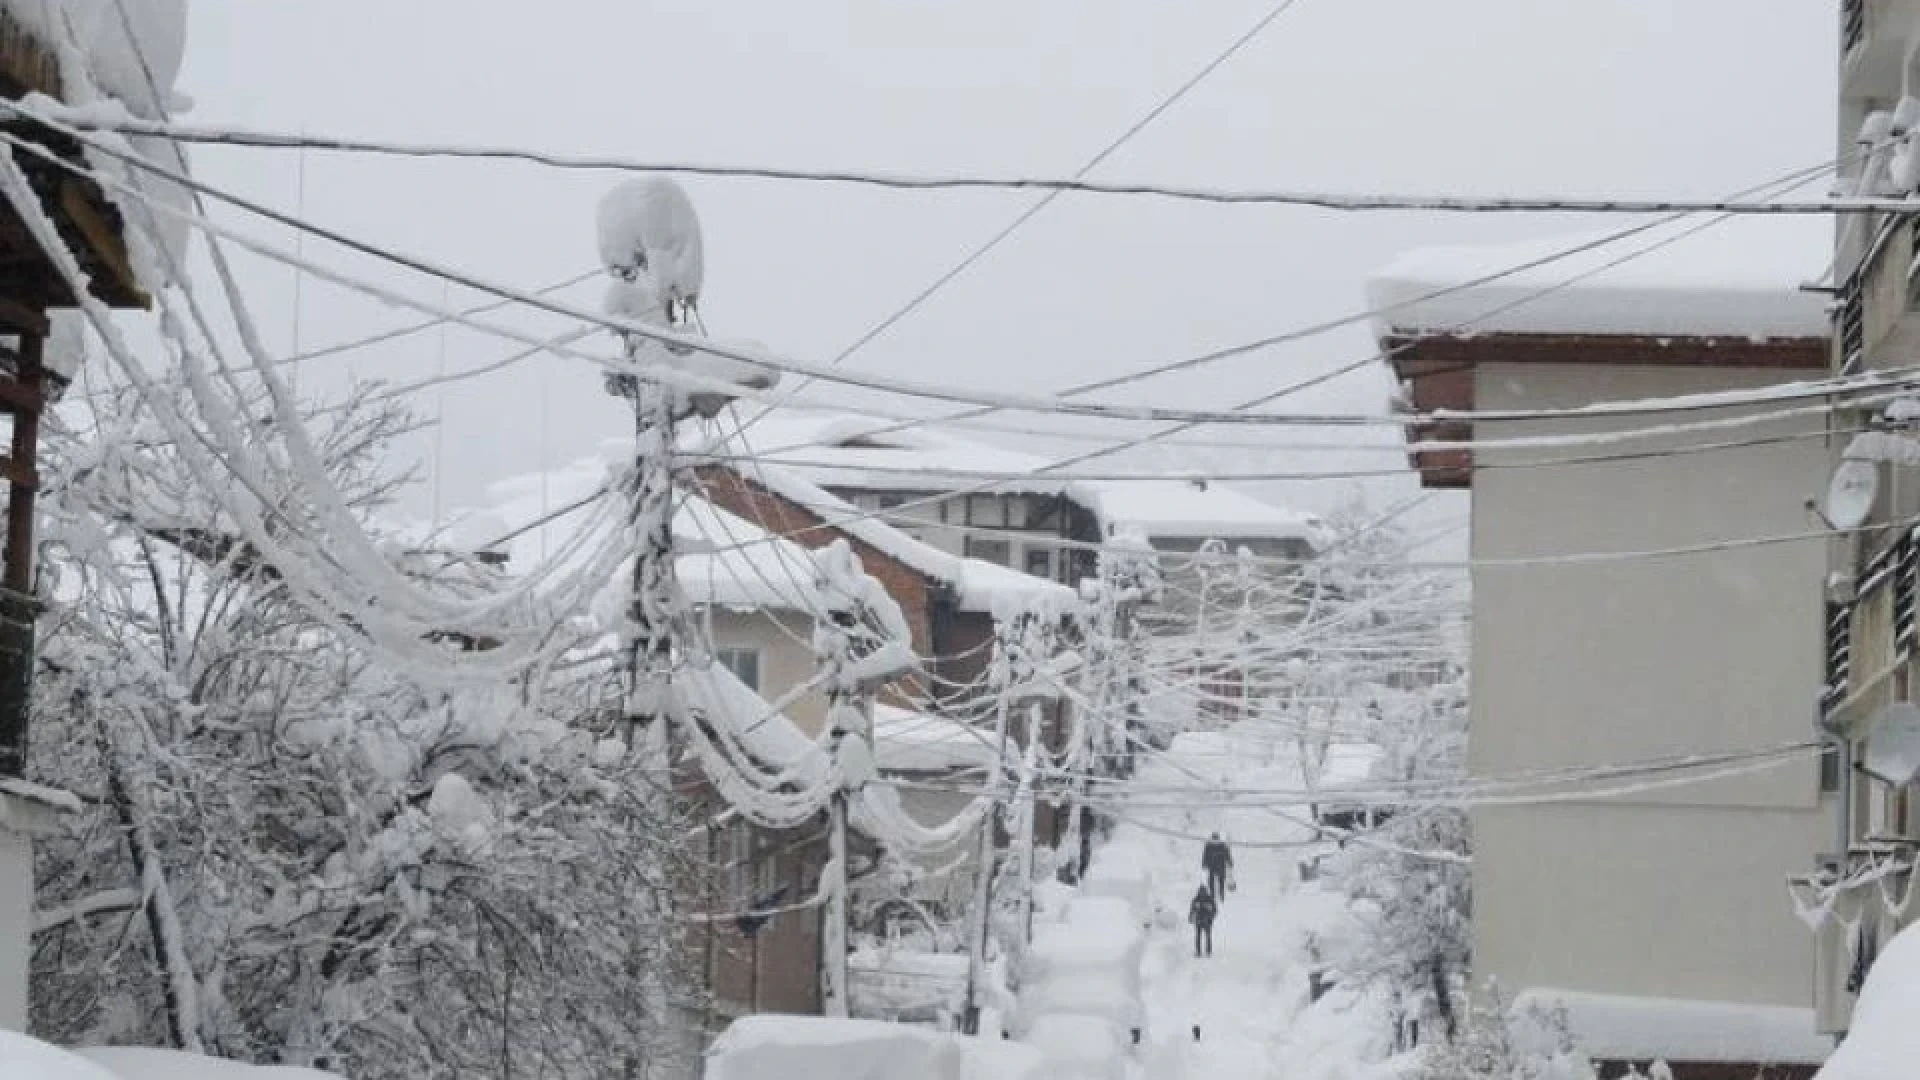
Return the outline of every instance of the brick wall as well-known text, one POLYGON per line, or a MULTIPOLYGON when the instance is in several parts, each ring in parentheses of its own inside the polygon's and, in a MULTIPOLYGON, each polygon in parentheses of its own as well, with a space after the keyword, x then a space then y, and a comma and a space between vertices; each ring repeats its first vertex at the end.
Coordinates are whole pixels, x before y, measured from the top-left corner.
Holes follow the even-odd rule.
MULTIPOLYGON (((821 1011, 819 980, 821 930, 819 910, 810 908, 771 915, 751 934, 730 917, 695 924, 685 943, 711 1005, 710 1027, 717 1029, 736 1016, 765 1012, 816 1015, 821 1011)), ((710 827, 704 831, 700 861, 703 871, 680 884, 678 903, 682 911, 726 915, 752 910, 765 890, 785 886, 786 892, 775 907, 799 903, 815 895, 827 849, 823 819, 792 830, 767 830, 738 825, 710 827), (744 893, 737 891, 732 866, 735 851, 729 829, 752 828, 751 856, 743 874, 744 893)), ((724 810, 724 802, 703 782, 691 780, 680 785, 681 796, 694 802, 709 822, 724 810)))
MULTIPOLYGON (((1769 1065, 1714 1063, 1669 1063, 1674 1080, 1812 1080, 1819 1067, 1808 1065, 1769 1065)), ((1598 1063, 1601 1080, 1618 1080, 1637 1067, 1643 1074, 1652 1063, 1607 1061, 1598 1063)))
POLYGON ((705 498, 726 510, 767 530, 808 548, 824 548, 837 539, 847 539, 869 575, 875 578, 900 606, 909 624, 914 650, 921 655, 937 655, 934 613, 937 586, 921 573, 880 550, 826 524, 820 516, 723 466, 703 466, 694 472, 705 498))

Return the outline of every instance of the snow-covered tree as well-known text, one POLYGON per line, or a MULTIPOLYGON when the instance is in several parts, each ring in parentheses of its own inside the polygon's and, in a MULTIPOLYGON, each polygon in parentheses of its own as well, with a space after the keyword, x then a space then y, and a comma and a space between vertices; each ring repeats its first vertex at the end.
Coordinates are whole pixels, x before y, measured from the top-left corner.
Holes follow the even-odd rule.
MULTIPOLYGON (((198 1048, 253 1062, 322 1065, 366 1080, 434 1075, 634 1075, 664 1053, 659 1035, 669 1021, 638 1006, 641 983, 683 961, 676 926, 635 917, 636 899, 701 869, 673 863, 683 825, 642 812, 642 779, 590 729, 594 717, 617 714, 618 686, 542 668, 450 683, 383 654, 288 586, 274 562, 241 539, 217 492, 132 398, 105 398, 92 424, 50 436, 42 650, 31 764, 36 778, 79 793, 88 809, 39 850, 40 908, 34 943, 35 1030, 59 1042, 130 1042, 198 1048)), ((381 463, 407 417, 365 396, 313 423, 327 478, 361 519, 370 520, 397 480, 381 463)), ((502 585, 485 565, 392 544, 391 559, 423 588, 479 597, 502 585)), ((455 634, 424 644, 453 658, 487 652, 489 641, 455 634)), ((309 525, 292 510, 272 520, 289 531, 309 525)))
POLYGON ((1473 1000, 1463 1030, 1457 1038, 1430 1046, 1424 1053, 1416 1080, 1597 1080, 1591 1061, 1580 1053, 1569 1031, 1565 1012, 1533 1006, 1512 1007, 1498 989, 1490 986, 1473 1000))

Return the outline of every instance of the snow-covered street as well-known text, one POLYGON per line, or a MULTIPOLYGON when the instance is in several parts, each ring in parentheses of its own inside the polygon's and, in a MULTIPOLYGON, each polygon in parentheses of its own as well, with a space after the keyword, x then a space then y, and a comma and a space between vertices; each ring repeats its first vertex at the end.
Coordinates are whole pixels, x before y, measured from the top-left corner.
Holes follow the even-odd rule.
POLYGON ((1144 1080, 1285 1077, 1290 1080, 1360 1076, 1364 1060, 1379 1056, 1379 1018, 1364 999, 1336 990, 1316 1005, 1310 1001, 1316 951, 1338 941, 1349 925, 1345 899, 1301 879, 1300 862, 1320 849, 1310 841, 1312 831, 1296 812, 1262 807, 1166 807, 1168 792, 1187 791, 1199 803, 1230 787, 1297 786, 1301 780, 1293 744, 1272 726, 1248 721, 1226 731, 1182 733, 1165 754, 1148 759, 1125 789, 1140 793, 1095 857, 1087 891, 1113 891, 1110 882, 1143 879, 1148 933, 1139 973, 1142 1037, 1130 1074, 1144 1080), (1212 956, 1196 958, 1187 907, 1205 879, 1200 860, 1206 838, 1217 832, 1233 846, 1232 885, 1215 924, 1212 956))

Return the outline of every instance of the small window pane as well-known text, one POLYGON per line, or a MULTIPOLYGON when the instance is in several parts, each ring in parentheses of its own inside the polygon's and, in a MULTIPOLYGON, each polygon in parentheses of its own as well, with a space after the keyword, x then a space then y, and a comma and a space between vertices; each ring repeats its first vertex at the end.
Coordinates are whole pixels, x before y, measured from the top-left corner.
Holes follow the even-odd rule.
POLYGON ((1000 528, 1005 526, 1005 509, 1002 497, 993 495, 974 495, 969 497, 969 524, 977 527, 1000 528))
POLYGON ((970 536, 965 540, 965 552, 968 557, 976 558, 1006 566, 1011 564, 1010 543, 1004 539, 970 536))
POLYGON ((1047 548, 1034 547, 1026 549, 1025 558, 1025 568, 1027 573, 1039 577, 1051 579, 1054 573, 1054 565, 1053 552, 1047 548))
POLYGON ((1003 504, 1005 508, 1005 526, 1009 528, 1024 529, 1028 527, 1028 499, 1020 496, 1013 496, 1005 499, 1003 504))
POLYGON ((715 653, 715 659, 749 688, 758 693, 760 689, 760 657, 758 649, 746 648, 718 648, 715 653))

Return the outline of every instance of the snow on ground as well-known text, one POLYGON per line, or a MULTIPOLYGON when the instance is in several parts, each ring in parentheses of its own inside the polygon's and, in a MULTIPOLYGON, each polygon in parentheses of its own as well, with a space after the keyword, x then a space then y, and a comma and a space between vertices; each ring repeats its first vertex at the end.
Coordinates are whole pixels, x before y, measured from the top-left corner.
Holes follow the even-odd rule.
POLYGON ((329 1074, 305 1068, 252 1066, 168 1050, 128 1048, 110 1048, 64 1051, 23 1035, 0 1031, 0 1080, 338 1080, 329 1074))
MULTIPOLYGON (((1308 1002, 1314 949, 1331 950, 1351 928, 1344 898, 1299 880, 1299 860, 1315 848, 1308 821, 1292 812, 1250 806, 1225 809, 1145 808, 1121 812, 1122 822, 1096 854, 1080 896, 1063 908, 1056 933, 1074 941, 1111 936, 1108 959, 1114 967, 1102 1003, 1128 989, 1126 928, 1115 923, 1130 913, 1147 931, 1137 971, 1142 1045, 1125 1051, 1128 1076, 1142 1080, 1263 1080, 1362 1080, 1395 1074, 1384 1058, 1382 1002, 1339 987, 1316 1003, 1308 1002), (1187 905, 1203 880, 1199 854, 1206 835, 1217 831, 1234 846, 1234 887, 1221 907, 1211 958, 1195 958, 1187 905)), ((1295 787, 1301 780, 1288 743, 1252 721, 1221 733, 1188 733, 1177 736, 1168 752, 1142 766, 1133 784, 1144 791, 1191 788, 1199 798, 1238 787, 1295 787)), ((1048 1054, 1059 1075, 1099 1075, 1099 1047, 1114 1037, 1111 1014, 1072 1020, 1030 1017, 1028 1040, 1048 1054)), ((1023 1000, 1033 1007, 1068 1007, 1089 988, 1077 979, 1071 986, 1023 986, 1023 1000)), ((1054 955, 1072 950, 1038 932, 1035 951, 1048 958, 1030 969, 1029 978, 1048 978, 1054 955)), ((1076 973, 1090 971, 1091 957, 1077 955, 1076 973)))
POLYGON ((1920 1028, 1913 1021, 1920 1006, 1920 930, 1910 928, 1895 936, 1872 966, 1853 1014, 1851 1031, 1818 1074, 1815 1080, 1903 1080, 1916 1074, 1915 1062, 1920 1060, 1920 1028))
POLYGON ((708 1051, 704 1080, 788 1080, 793 1077, 832 1077, 836 1080, 1040 1080, 1042 1061, 1032 1049, 991 1040, 939 1033, 925 1028, 874 1021, 812 1017, 761 1015, 737 1019, 708 1051))

